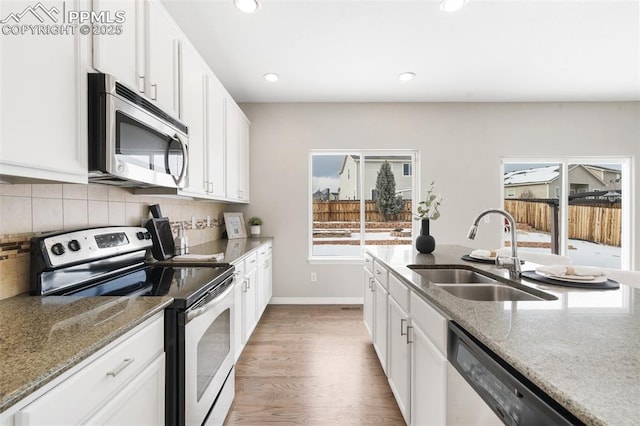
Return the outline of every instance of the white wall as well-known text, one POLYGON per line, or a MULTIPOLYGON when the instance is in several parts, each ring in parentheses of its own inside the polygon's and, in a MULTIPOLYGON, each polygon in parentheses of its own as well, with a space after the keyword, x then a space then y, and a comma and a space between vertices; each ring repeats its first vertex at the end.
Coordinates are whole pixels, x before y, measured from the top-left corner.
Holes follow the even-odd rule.
MULTIPOLYGON (((597 156, 634 156, 640 159, 640 102, 624 103, 377 103, 305 103, 243 104, 242 108, 251 121, 251 202, 246 214, 263 216, 263 234, 274 236, 274 297, 362 297, 362 266, 346 265, 311 265, 307 262, 309 218, 308 150, 315 149, 420 149, 422 196, 432 180, 436 181, 436 191, 444 196, 441 219, 431 225, 431 232, 439 244, 455 244, 491 248, 500 246, 499 220, 493 219, 491 225, 483 224, 475 241, 466 240, 466 232, 475 214, 486 208, 500 207, 502 182, 500 157, 597 156), (311 271, 318 272, 318 283, 310 284, 311 271)), ((636 188, 640 188, 639 178, 635 177, 636 188)), ((637 229, 636 240, 640 240, 637 229)))

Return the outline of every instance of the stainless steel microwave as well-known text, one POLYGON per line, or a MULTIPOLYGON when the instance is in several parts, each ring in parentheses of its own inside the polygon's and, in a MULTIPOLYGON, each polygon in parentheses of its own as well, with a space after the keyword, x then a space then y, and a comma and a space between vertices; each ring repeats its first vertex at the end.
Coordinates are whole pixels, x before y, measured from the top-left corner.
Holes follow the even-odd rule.
POLYGON ((118 81, 111 75, 90 73, 88 77, 88 143, 89 182, 93 182, 132 187, 160 187, 183 188, 187 179, 188 169, 188 129, 187 125, 159 108, 155 103, 118 81))

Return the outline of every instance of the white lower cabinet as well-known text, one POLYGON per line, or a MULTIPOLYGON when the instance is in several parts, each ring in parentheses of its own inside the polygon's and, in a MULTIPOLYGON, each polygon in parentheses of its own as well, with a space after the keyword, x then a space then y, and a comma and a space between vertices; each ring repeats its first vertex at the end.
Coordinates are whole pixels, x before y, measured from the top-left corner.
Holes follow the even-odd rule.
POLYGON ((165 365, 164 342, 164 317, 162 312, 129 333, 123 338, 104 349, 89 362, 23 407, 18 407, 13 418, 15 425, 70 424, 122 424, 155 425, 164 423, 165 407, 165 365))
POLYGON ((407 424, 411 424, 410 411, 410 358, 411 354, 407 332, 407 328, 409 324, 409 315, 398 302, 389 296, 388 301, 389 312, 388 310, 389 320, 387 375, 389 383, 399 408, 407 424))
POLYGON ((374 293, 375 289, 373 276, 371 272, 365 268, 364 271, 364 297, 363 308, 364 324, 370 338, 374 341, 374 320, 373 322, 375 305, 374 304, 374 293))
POLYGON ((402 280, 381 267, 374 258, 372 272, 368 266, 364 270, 365 293, 364 302, 365 326, 371 317, 372 341, 381 364, 387 375, 390 386, 400 410, 407 424, 417 426, 450 424, 447 409, 447 369, 448 363, 446 355, 447 320, 402 280))
POLYGON ((269 242, 259 247, 257 251, 253 251, 246 256, 232 263, 236 267, 235 309, 235 359, 236 362, 254 330, 271 296, 272 290, 271 243, 269 242))
POLYGON ((415 324, 410 327, 411 357, 411 425, 446 425, 446 402, 447 358, 435 346, 421 329, 415 324))
POLYGON ((271 243, 268 243, 261 246, 258 250, 258 319, 261 317, 271 298, 272 288, 271 243))
POLYGON ((375 313, 373 321, 374 325, 373 329, 374 331, 373 342, 375 350, 385 373, 387 372, 387 340, 388 318, 388 291, 382 284, 375 280, 374 281, 374 297, 375 313))

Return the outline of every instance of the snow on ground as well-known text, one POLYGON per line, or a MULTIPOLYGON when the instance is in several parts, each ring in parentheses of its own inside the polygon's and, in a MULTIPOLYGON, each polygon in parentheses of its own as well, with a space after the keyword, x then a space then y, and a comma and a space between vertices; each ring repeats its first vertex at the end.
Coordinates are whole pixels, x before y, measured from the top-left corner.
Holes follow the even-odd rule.
MULTIPOLYGON (((567 254, 571 259, 571 263, 575 265, 582 265, 597 266, 611 268, 621 268, 621 248, 581 240, 569 239, 569 246, 575 249, 568 250, 567 254)), ((519 242, 551 242, 550 234, 537 231, 531 231, 517 230, 517 237, 519 242)), ((540 248, 524 247, 519 249, 522 251, 532 251, 537 252, 550 253, 550 248, 540 248)), ((509 236, 505 236, 505 241, 509 241, 509 236)))
MULTIPOLYGON (((620 247, 609 246, 580 240, 570 239, 568 244, 575 249, 569 250, 567 254, 571 259, 571 263, 575 265, 584 265, 617 268, 621 268, 621 251, 620 247)), ((361 256, 361 249, 359 245, 331 244, 319 244, 313 246, 313 256, 361 256)), ((517 237, 520 242, 550 242, 550 234, 542 232, 518 230, 517 237)), ((407 237, 390 237, 388 232, 366 232, 366 240, 387 240, 394 239, 410 242, 413 238, 407 237)), ((521 247, 519 251, 528 251, 550 253, 550 248, 521 247)), ((313 241, 333 241, 338 239, 334 237, 316 237, 313 241)), ((361 233, 353 232, 350 238, 341 239, 359 241, 361 233)), ((505 234, 505 241, 509 241, 509 236, 505 234)))

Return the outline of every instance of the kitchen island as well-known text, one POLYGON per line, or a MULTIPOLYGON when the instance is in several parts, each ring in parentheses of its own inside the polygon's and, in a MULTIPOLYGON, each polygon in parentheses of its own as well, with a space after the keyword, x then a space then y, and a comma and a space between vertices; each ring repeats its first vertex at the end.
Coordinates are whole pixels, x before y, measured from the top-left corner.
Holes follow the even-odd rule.
MULTIPOLYGON (((461 266, 489 274, 503 282, 508 282, 508 272, 491 265, 461 261, 461 255, 469 254, 470 248, 452 245, 441 245, 431 254, 419 254, 411 246, 367 246, 367 252, 449 319, 456 322, 583 422, 590 424, 607 424, 612 425, 637 424, 640 419, 640 342, 640 290, 621 283, 619 290, 584 290, 539 283, 523 279, 513 282, 514 286, 527 286, 534 293, 542 292, 555 296, 556 300, 492 302, 476 301, 458 298, 439 288, 406 265, 443 268, 461 266)), ((522 271, 535 269, 536 264, 524 263, 522 271)))

